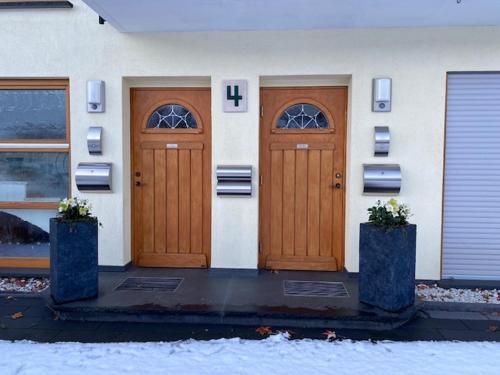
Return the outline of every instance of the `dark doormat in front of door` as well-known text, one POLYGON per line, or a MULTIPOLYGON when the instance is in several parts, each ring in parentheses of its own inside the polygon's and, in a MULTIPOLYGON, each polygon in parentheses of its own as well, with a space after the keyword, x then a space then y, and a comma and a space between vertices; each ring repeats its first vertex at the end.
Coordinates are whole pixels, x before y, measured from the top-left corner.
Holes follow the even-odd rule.
POLYGON ((184 279, 185 278, 181 278, 149 277, 129 277, 122 282, 115 290, 120 291, 120 290, 137 291, 164 292, 175 293, 184 279))
POLYGON ((344 283, 340 282, 312 281, 284 280, 283 285, 283 292, 285 296, 310 297, 349 297, 349 294, 345 288, 344 283))

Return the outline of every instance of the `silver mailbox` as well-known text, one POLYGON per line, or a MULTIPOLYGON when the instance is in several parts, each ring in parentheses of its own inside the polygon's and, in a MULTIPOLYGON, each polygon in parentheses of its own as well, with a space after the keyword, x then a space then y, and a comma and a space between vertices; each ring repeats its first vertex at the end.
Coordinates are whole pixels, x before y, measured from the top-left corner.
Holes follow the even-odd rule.
POLYGON ((375 134, 375 141, 374 156, 388 156, 389 152, 390 142, 390 136, 389 127, 385 126, 376 126, 374 130, 375 134))
POLYGON ((363 173, 364 193, 382 193, 399 194, 401 186, 401 172, 399 164, 363 164, 364 171, 363 173))
POLYGON ((111 163, 79 163, 75 175, 75 180, 78 190, 83 191, 111 191, 112 173, 112 167, 111 163))
POLYGON ((87 143, 89 154, 99 155, 102 154, 102 127, 89 127, 89 129, 87 135, 87 143))
POLYGON ((251 196, 252 192, 252 167, 248 165, 218 165, 216 170, 217 184, 216 190, 218 196, 251 196))

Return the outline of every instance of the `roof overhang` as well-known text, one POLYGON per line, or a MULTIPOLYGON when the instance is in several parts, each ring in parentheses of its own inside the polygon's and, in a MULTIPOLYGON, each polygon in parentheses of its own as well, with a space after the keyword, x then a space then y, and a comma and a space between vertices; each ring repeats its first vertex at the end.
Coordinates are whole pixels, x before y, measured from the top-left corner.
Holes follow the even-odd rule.
POLYGON ((212 31, 251 30, 331 29, 335 28, 427 27, 458 26, 493 26, 500 25, 500 0, 310 0, 82 0, 119 31, 126 32, 212 31))

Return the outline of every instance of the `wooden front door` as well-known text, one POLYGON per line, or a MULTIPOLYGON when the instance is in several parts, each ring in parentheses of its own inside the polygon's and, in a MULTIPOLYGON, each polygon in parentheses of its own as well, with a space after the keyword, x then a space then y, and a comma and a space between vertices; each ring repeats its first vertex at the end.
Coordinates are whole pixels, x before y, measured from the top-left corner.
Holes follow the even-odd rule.
POLYGON ((210 248, 211 136, 211 97, 209 88, 141 89, 131 89, 131 116, 132 134, 133 244, 134 263, 139 266, 156 267, 208 267, 210 262, 210 248))
POLYGON ((261 88, 260 161, 261 178, 260 233, 260 251, 259 264, 261 268, 308 270, 342 270, 344 263, 344 215, 345 147, 347 87, 300 87, 296 88, 261 88))

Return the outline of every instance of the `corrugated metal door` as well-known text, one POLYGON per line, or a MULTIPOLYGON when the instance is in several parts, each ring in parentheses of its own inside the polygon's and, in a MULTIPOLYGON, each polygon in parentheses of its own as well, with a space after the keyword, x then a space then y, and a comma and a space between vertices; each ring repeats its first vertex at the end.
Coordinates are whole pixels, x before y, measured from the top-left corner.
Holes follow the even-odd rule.
POLYGON ((443 245, 443 278, 472 279, 500 279, 500 73, 454 73, 448 75, 445 174, 443 245))

